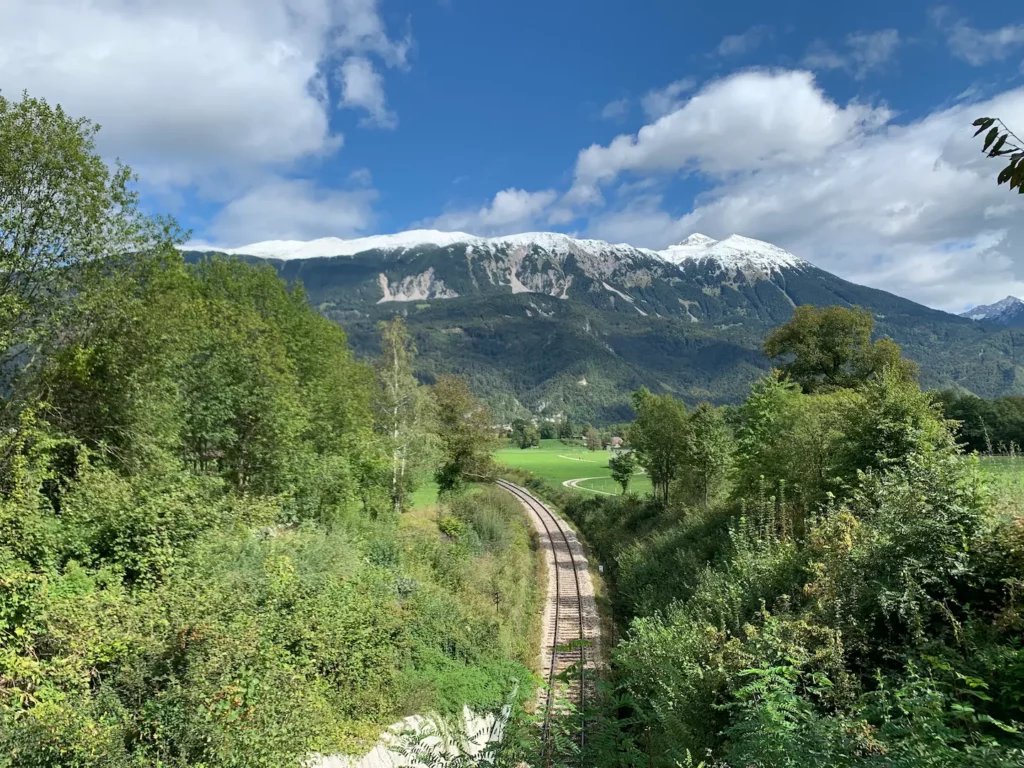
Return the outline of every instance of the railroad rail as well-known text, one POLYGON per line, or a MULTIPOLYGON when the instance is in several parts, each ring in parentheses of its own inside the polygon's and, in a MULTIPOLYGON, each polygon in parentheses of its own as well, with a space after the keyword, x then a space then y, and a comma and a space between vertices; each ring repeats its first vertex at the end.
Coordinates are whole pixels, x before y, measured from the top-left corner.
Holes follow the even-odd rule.
POLYGON ((576 698, 580 717, 579 736, 581 748, 585 743, 585 709, 587 660, 586 649, 589 642, 586 631, 583 592, 581 588, 581 568, 586 579, 586 563, 577 560, 563 522, 544 504, 525 489, 498 478, 496 484, 520 500, 545 532, 553 559, 555 595, 554 610, 550 612, 545 645, 550 647, 550 659, 547 663, 547 691, 543 694, 545 711, 543 724, 542 743, 547 747, 551 730, 551 720, 555 704, 555 682, 560 674, 574 667, 578 668, 578 679, 570 684, 567 696, 576 698))

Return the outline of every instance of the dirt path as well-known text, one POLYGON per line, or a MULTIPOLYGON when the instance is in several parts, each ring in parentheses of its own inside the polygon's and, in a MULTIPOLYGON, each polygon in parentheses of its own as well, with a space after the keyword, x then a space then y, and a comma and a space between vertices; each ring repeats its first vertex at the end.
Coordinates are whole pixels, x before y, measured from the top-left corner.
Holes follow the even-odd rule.
POLYGON ((590 480, 602 479, 606 479, 604 475, 600 477, 589 477, 579 478, 563 481, 562 485, 567 488, 582 490, 598 494, 614 496, 618 494, 589 488, 579 485, 579 483, 590 480))

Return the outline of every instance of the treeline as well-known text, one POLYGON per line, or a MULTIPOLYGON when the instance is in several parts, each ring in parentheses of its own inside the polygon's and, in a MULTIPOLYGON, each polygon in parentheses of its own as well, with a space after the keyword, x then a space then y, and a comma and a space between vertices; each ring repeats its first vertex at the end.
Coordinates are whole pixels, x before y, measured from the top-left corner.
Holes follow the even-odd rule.
POLYGON ((957 422, 956 431, 958 439, 967 450, 989 455, 998 454, 1006 455, 1019 454, 1024 443, 1024 397, 1009 396, 988 400, 969 394, 962 394, 944 390, 936 395, 947 417, 957 422))
POLYGON ((870 342, 871 319, 856 311, 803 309, 768 342, 781 368, 757 383, 744 403, 729 414, 705 406, 690 412, 671 397, 639 393, 629 440, 655 485, 654 497, 564 497, 568 513, 580 525, 611 583, 612 605, 625 634, 612 656, 612 687, 588 734, 588 762, 599 765, 814 766, 1020 766, 1024 760, 1024 653, 1020 599, 1024 546, 1020 520, 997 513, 976 459, 963 453, 952 425, 890 342, 870 342))
POLYGON ((182 239, 174 224, 139 213, 127 169, 107 170, 94 149, 95 126, 27 96, 16 102, 0 98, 0 376, 0 766, 279 766, 305 764, 311 755, 358 749, 390 722, 410 713, 496 707, 516 683, 530 691, 539 596, 528 531, 517 505, 497 492, 459 496, 467 473, 486 471, 492 444, 489 416, 461 380, 447 376, 427 390, 411 377, 412 346, 400 320, 382 327, 382 356, 373 368, 354 360, 342 330, 310 308, 300 288, 289 290, 272 270, 223 259, 185 265, 174 246, 182 239), (405 524, 410 492, 433 477, 446 495, 443 536, 435 524, 405 524))

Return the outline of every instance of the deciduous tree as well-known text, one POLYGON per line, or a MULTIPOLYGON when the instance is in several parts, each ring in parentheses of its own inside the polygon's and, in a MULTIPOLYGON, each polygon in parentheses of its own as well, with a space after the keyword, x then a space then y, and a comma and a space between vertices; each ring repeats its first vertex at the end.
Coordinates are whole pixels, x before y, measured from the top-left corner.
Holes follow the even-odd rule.
POLYGON ((623 494, 627 493, 629 484, 636 468, 636 460, 634 454, 630 451, 618 453, 610 458, 608 462, 611 473, 612 479, 622 487, 623 494))
POLYGON ((433 394, 436 405, 438 432, 441 450, 441 462, 434 474, 441 493, 457 491, 463 486, 465 475, 486 475, 492 464, 491 454, 497 443, 490 414, 481 402, 470 390, 465 380, 455 376, 441 376, 433 387, 433 394))
POLYGON ((721 488, 730 464, 733 443, 731 433, 720 410, 705 402, 701 402, 690 415, 683 466, 683 477, 692 498, 707 509, 710 501, 721 488))
POLYGON ((101 261, 107 266, 128 255, 157 248, 169 248, 182 237, 173 224, 147 218, 137 210, 137 195, 130 187, 133 177, 129 168, 118 165, 111 172, 96 151, 95 137, 99 127, 85 118, 71 118, 59 107, 25 94, 15 102, 0 96, 0 329, 0 368, 7 378, 15 368, 8 363, 17 356, 31 357, 54 313, 69 307, 68 292, 74 281, 76 293, 83 291, 87 265, 101 261))
POLYGON ((786 358, 779 368, 808 393, 858 386, 887 368, 892 368, 907 379, 915 378, 917 371, 916 364, 901 357, 899 347, 887 338, 871 343, 874 320, 870 312, 860 308, 827 307, 819 309, 809 304, 797 307, 791 320, 773 331, 764 341, 764 352, 771 359, 786 358))
POLYGON ((638 463, 645 468, 654 487, 656 496, 664 503, 668 502, 670 485, 678 475, 685 455, 688 426, 684 404, 670 395, 654 395, 643 388, 634 394, 634 408, 638 414, 629 431, 629 441, 636 453, 638 463))
POLYGON ((377 383, 374 401, 374 415, 377 429, 386 442, 390 461, 390 492, 393 511, 399 514, 402 510, 406 494, 418 473, 417 469, 430 459, 432 452, 432 435, 429 429, 429 401, 412 372, 412 363, 417 353, 402 316, 396 316, 390 321, 380 323, 381 355, 375 366, 377 383))

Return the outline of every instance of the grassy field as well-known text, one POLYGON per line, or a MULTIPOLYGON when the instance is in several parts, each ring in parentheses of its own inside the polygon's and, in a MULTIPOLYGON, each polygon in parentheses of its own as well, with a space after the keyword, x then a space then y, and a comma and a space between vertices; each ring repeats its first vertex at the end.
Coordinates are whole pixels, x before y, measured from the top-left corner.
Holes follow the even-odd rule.
POLYGON ((1001 510, 1006 517, 1020 517, 1024 511, 1024 457, 1013 457, 993 456, 995 457, 980 457, 981 469, 991 478, 991 487, 994 492, 996 508, 1001 510))
MULTIPOLYGON (((538 448, 521 449, 511 445, 496 452, 495 459, 498 463, 528 471, 554 485, 562 485, 565 481, 581 478, 589 478, 579 486, 580 492, 602 492, 616 495, 621 494, 621 489, 611 478, 607 463, 612 454, 606 451, 590 451, 582 447, 567 446, 558 440, 543 440, 538 448)), ((630 492, 645 494, 652 489, 646 475, 636 474, 630 485, 630 492)))

